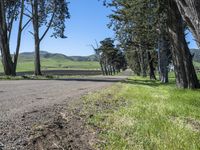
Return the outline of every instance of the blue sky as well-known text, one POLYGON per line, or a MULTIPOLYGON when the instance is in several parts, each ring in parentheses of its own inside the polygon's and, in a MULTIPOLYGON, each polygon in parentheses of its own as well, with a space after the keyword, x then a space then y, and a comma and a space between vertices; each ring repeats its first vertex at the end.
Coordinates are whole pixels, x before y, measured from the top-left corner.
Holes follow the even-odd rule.
MULTIPOLYGON (((100 41, 107 37, 114 37, 114 34, 112 30, 107 28, 107 24, 109 23, 109 19, 106 17, 111 13, 110 9, 103 6, 102 3, 97 0, 70 0, 69 10, 71 15, 71 19, 66 22, 66 31, 67 39, 60 39, 50 38, 50 33, 46 37, 41 44, 41 50, 48 51, 54 53, 62 53, 68 55, 89 55, 94 53, 92 48, 90 46, 91 44, 95 44, 95 40, 100 41)), ((28 31, 30 30, 31 24, 30 27, 26 29, 24 33, 23 33, 21 49, 20 52, 29 52, 34 51, 34 43, 32 35, 28 31)), ((193 38, 191 34, 187 36, 188 41, 190 41, 190 48, 197 48, 196 43, 192 40, 193 38)), ((14 33, 11 42, 11 52, 14 52, 16 33, 14 33)))
POLYGON ((186 38, 189 43, 189 48, 190 48, 193 49, 191 48, 198 49, 198 47, 195 40, 194 39, 194 38, 190 32, 189 31, 186 37, 186 38))
MULTIPOLYGON (((66 34, 68 38, 66 39, 61 39, 49 38, 50 34, 47 36, 41 44, 41 50, 43 50, 55 53, 62 53, 68 55, 88 55, 93 54, 93 49, 88 45, 95 44, 95 40, 99 41, 102 40, 107 37, 114 37, 112 30, 107 28, 107 24, 109 23, 109 19, 107 17, 111 12, 110 10, 102 5, 102 3, 97 0, 70 0, 69 9, 71 15, 71 19, 67 21, 66 22, 66 34)), ((34 51, 33 38, 28 32, 31 28, 27 28, 23 34, 22 41, 22 43, 20 52, 27 52, 34 51)), ((13 38, 11 40, 12 44, 11 49, 12 53, 14 52, 13 50, 15 46, 15 39, 13 38)), ((13 37, 15 36, 14 32, 13 37)))

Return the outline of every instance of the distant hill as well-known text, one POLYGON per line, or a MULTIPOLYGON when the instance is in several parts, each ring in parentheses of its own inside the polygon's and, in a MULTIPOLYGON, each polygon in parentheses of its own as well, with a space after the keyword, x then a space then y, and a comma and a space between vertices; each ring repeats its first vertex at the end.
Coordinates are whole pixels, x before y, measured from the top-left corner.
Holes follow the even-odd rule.
POLYGON ((190 50, 192 55, 194 55, 193 60, 197 62, 200 62, 200 49, 192 49, 190 50))
MULTIPOLYGON (((40 51, 41 58, 47 58, 63 60, 63 59, 67 60, 76 61, 97 61, 97 57, 95 55, 85 56, 67 56, 63 54, 59 53, 52 53, 45 51, 40 51)), ((192 49, 190 50, 192 55, 194 55, 193 59, 195 62, 199 62, 200 64, 200 49, 192 49)), ((33 59, 34 57, 34 52, 22 52, 24 53, 20 53, 19 58, 22 59, 33 59)))
MULTIPOLYGON (((52 53, 45 51, 40 51, 40 54, 41 58, 47 58, 47 59, 49 58, 62 60, 65 59, 73 61, 97 61, 96 57, 95 55, 85 56, 67 56, 63 54, 59 53, 52 53)), ((19 58, 22 59, 33 59, 34 57, 34 52, 22 52, 24 53, 20 53, 19 58)))

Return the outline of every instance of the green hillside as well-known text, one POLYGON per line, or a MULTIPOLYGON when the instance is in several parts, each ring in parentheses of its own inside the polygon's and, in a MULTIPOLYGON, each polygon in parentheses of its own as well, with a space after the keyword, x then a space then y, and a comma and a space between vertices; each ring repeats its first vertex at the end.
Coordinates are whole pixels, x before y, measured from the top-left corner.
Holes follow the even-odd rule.
MULTIPOLYGON (((54 54, 43 51, 41 51, 41 66, 42 70, 55 70, 74 69, 99 69, 99 63, 96 61, 90 61, 88 60, 90 56, 87 57, 77 56, 75 61, 72 57, 63 55, 64 54, 54 54), (77 59, 78 57, 82 58, 81 60, 77 59), (86 59, 83 59, 84 58, 86 59)), ((24 53, 21 53, 19 57, 18 65, 17 70, 18 72, 23 71, 33 71, 34 69, 34 53, 28 52, 24 53)), ((0 62, 0 72, 3 72, 2 64, 0 62)))

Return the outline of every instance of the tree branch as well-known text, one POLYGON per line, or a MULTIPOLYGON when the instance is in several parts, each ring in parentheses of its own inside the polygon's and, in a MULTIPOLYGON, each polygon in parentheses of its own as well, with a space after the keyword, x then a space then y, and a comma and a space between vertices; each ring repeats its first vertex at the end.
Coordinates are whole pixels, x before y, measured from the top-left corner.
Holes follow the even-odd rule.
POLYGON ((26 17, 31 18, 33 17, 28 14, 24 13, 23 13, 26 17))
POLYGON ((12 18, 11 16, 10 22, 8 19, 8 40, 10 41, 12 30, 13 24, 15 17, 15 13, 17 9, 17 5, 15 5, 15 7, 13 11, 12 18))
POLYGON ((55 15, 55 11, 54 11, 51 18, 46 30, 45 31, 41 37, 40 40, 40 42, 43 40, 49 30, 51 26, 55 15))
POLYGON ((30 31, 28 32, 32 35, 34 35, 34 33, 30 31))
POLYGON ((23 28, 22 26, 22 31, 27 27, 30 22, 31 22, 32 18, 31 18, 25 23, 27 24, 24 24, 23 28))
POLYGON ((23 20, 24 14, 23 16, 24 12, 24 0, 22 0, 22 3, 20 16, 19 25, 17 39, 16 53, 14 55, 14 67, 15 71, 16 69, 18 58, 20 48, 21 40, 22 30, 23 32, 22 28, 23 20))

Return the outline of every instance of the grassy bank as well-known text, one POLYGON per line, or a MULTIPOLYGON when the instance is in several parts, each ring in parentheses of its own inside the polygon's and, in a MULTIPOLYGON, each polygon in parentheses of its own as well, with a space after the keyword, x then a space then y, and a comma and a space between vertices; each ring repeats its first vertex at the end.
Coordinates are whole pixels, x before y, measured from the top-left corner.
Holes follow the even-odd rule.
POLYGON ((85 112, 89 114, 88 124, 93 130, 97 132, 98 138, 101 140, 95 146, 101 149, 114 150, 138 150, 142 149, 153 150, 200 150, 200 90, 193 91, 191 90, 184 90, 176 89, 174 82, 167 85, 160 84, 160 83, 137 77, 133 77, 123 83, 119 83, 113 86, 112 88, 104 90, 94 94, 90 94, 84 98, 85 100, 85 112))

